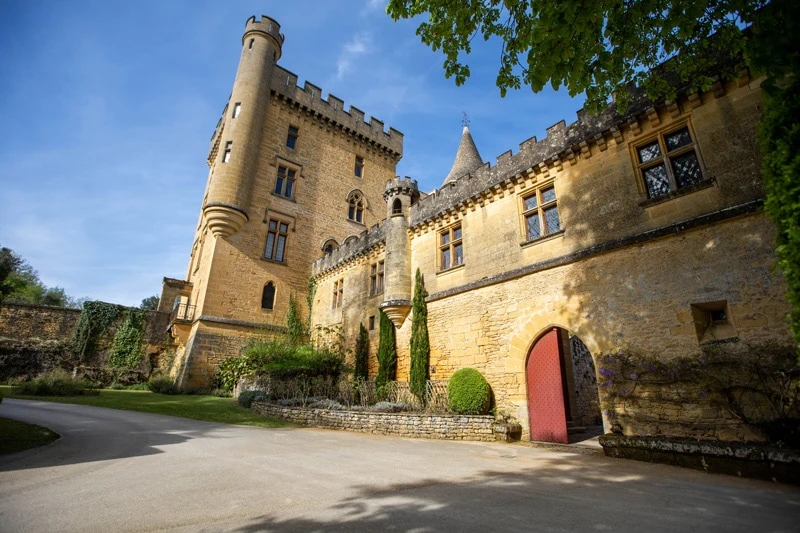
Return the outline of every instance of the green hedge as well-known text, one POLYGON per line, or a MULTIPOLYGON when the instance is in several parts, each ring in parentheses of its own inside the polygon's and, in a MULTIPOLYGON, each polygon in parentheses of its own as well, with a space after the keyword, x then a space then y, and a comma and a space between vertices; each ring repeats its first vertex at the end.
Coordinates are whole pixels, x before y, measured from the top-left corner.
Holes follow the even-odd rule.
POLYGON ((491 405, 491 388, 486 380, 479 371, 471 368, 465 368, 458 371, 450 378, 447 389, 450 408, 454 413, 468 415, 483 415, 489 412, 491 405))

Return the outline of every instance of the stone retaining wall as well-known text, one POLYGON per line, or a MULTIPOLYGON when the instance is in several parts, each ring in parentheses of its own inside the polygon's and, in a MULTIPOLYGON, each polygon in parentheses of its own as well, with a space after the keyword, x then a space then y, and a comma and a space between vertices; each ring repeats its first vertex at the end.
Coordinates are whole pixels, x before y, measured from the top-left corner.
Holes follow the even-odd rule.
POLYGON ((491 441, 512 439, 514 434, 505 424, 496 422, 493 416, 436 415, 415 413, 383 413, 347 411, 291 407, 284 407, 261 401, 254 401, 251 408, 260 414, 298 424, 330 429, 337 429, 368 433, 409 437, 455 440, 491 441))
POLYGON ((599 440, 606 456, 668 464, 716 473, 770 480, 800 486, 800 450, 765 446, 757 443, 710 441, 663 437, 637 436, 626 436, 614 434, 600 436, 599 440))

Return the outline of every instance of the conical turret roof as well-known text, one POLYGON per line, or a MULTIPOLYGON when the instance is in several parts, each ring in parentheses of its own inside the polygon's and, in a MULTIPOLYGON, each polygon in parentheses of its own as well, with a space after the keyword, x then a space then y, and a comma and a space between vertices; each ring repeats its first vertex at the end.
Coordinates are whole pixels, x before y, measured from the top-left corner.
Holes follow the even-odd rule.
POLYGON ((443 186, 458 179, 463 176, 472 172, 484 164, 469 130, 469 126, 464 126, 460 143, 453 166, 442 184, 443 186))

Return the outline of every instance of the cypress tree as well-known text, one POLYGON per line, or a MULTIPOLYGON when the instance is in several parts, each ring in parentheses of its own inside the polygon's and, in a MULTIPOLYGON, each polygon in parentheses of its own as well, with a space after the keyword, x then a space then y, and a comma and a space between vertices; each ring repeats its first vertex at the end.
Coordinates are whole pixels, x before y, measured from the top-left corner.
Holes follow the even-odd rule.
POLYGON ((412 311, 412 328, 410 342, 410 369, 409 386, 412 393, 424 404, 426 399, 427 382, 429 375, 429 369, 430 347, 427 324, 427 305, 425 299, 428 295, 424 285, 422 275, 417 268, 412 311))
POLYGON ((394 325, 385 313, 380 309, 380 336, 378 352, 378 360, 379 364, 378 373, 376 379, 376 387, 380 387, 391 381, 395 380, 396 375, 397 357, 395 341, 395 329, 394 325))
POLYGON ((360 378, 366 380, 368 377, 368 333, 362 322, 360 325, 359 335, 356 343, 355 352, 355 366, 354 373, 356 379, 360 378))
POLYGON ((304 342, 305 338, 305 325, 300 316, 299 310, 297 308, 297 302, 294 294, 290 294, 289 305, 287 315, 287 326, 289 343, 294 346, 298 346, 304 342))

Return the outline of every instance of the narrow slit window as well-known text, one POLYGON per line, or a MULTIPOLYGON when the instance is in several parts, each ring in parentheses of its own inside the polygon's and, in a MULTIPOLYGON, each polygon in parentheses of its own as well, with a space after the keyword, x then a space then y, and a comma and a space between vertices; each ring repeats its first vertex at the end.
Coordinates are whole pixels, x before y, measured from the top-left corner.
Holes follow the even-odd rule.
POLYGON ((232 118, 234 119, 238 118, 239 115, 241 110, 241 103, 236 102, 234 106, 232 114, 232 118))
POLYGON ((275 286, 272 282, 268 282, 264 287, 262 292, 262 296, 261 305, 262 309, 267 309, 271 310, 274 309, 275 291, 275 286))
POLYGON ((299 134, 299 129, 295 127, 291 126, 288 129, 286 144, 286 147, 295 150, 299 134))
POLYGON ((227 163, 229 162, 231 157, 232 147, 233 142, 231 141, 227 141, 225 147, 223 154, 223 163, 227 163))
POLYGON ((252 49, 254 44, 254 39, 250 39, 248 47, 248 49, 252 49))
POLYGON ((354 175, 359 178, 363 177, 364 165, 364 159, 359 156, 355 156, 354 175))

